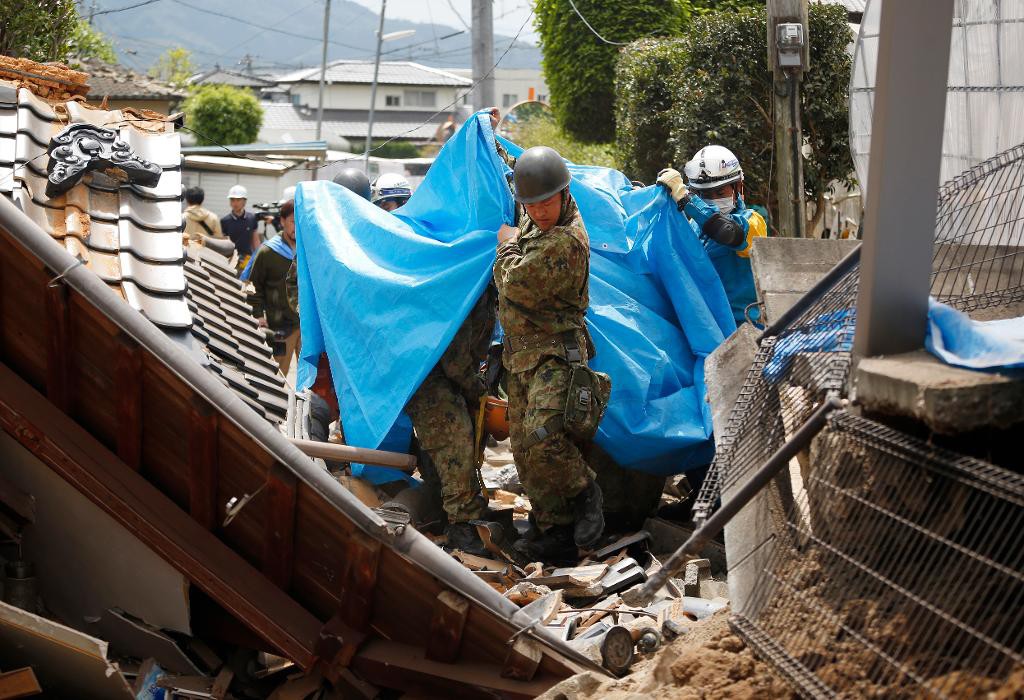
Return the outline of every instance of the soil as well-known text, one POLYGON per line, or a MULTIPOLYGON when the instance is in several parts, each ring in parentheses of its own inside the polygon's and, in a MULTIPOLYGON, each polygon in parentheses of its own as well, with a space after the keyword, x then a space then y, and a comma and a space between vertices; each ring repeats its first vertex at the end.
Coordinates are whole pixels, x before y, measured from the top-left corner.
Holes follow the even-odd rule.
POLYGON ((687 632, 653 654, 635 663, 629 676, 619 679, 605 679, 593 673, 580 674, 557 685, 541 696, 539 700, 581 700, 587 698, 600 698, 604 700, 637 700, 641 698, 653 698, 657 700, 701 700, 715 698, 742 700, 797 697, 785 681, 774 673, 767 664, 757 659, 741 639, 731 632, 727 622, 729 613, 727 609, 700 621, 692 622, 687 632))
POLYGON ((50 63, 44 64, 25 59, 0 56, 0 79, 10 80, 22 87, 26 87, 41 98, 64 102, 76 96, 85 96, 88 92, 88 74, 74 70, 62 63, 50 63))

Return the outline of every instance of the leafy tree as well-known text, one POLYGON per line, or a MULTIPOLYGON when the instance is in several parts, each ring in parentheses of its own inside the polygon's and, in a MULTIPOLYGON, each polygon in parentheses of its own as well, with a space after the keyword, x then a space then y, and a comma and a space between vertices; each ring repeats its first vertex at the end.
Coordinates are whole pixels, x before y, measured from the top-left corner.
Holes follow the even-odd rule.
POLYGON ((704 14, 716 11, 736 11, 744 8, 753 7, 765 7, 765 0, 691 0, 692 7, 695 14, 704 14))
MULTIPOLYGON (((585 142, 609 142, 614 137, 614 67, 620 46, 605 43, 588 28, 567 0, 537 0, 535 7, 537 27, 540 35, 545 77, 551 92, 552 106, 559 124, 571 137, 585 142)), ((642 37, 676 35, 683 29, 689 15, 689 0, 573 0, 577 8, 599 35, 612 42, 628 42, 642 37)))
POLYGON ((114 64, 118 63, 113 43, 102 33, 94 28, 86 21, 79 18, 69 39, 69 55, 74 58, 80 58, 95 57, 109 64, 114 64))
POLYGON ((196 68, 191 56, 191 52, 181 46, 169 49, 162 54, 148 71, 150 76, 180 89, 187 85, 188 78, 196 72, 196 68))
POLYGON ((42 62, 67 60, 72 35, 79 20, 74 0, 4 0, 0 5, 0 54, 42 62))
MULTIPOLYGON (((773 155, 772 78, 767 66, 766 15, 763 6, 734 12, 710 12, 693 20, 685 37, 677 40, 638 42, 626 49, 617 70, 617 117, 619 125, 617 149, 627 174, 649 182, 670 160, 679 166, 702 146, 716 142, 735 151, 744 168, 748 202, 767 205, 774 219, 777 215, 773 176, 773 155)), ((851 37, 843 6, 814 4, 809 7, 810 67, 801 87, 803 133, 811 154, 804 162, 805 194, 809 202, 816 203, 813 225, 824 210, 824 196, 831 181, 851 181, 853 170, 848 144, 847 103, 851 58, 845 51, 851 37)))
POLYGON ((617 165, 612 145, 606 144, 583 143, 574 139, 565 132, 550 115, 540 114, 533 118, 519 123, 510 137, 518 145, 525 148, 541 145, 552 147, 561 155, 572 162, 584 165, 594 165, 615 168, 617 165))
POLYGON ((252 143, 258 135, 262 121, 263 111, 255 97, 247 90, 225 85, 204 85, 195 90, 183 103, 182 108, 186 116, 185 126, 195 133, 199 145, 232 145, 252 143))
MULTIPOLYGON (((384 140, 374 140, 371 155, 383 158, 419 158, 422 154, 420 148, 414 144, 405 141, 395 140, 390 141, 384 140)), ((365 139, 361 141, 352 141, 351 146, 354 153, 363 153, 365 149, 365 139)))
POLYGON ((662 40, 640 40, 621 53, 616 66, 615 86, 616 96, 616 153, 623 170, 631 177, 650 183, 658 171, 674 163, 675 150, 671 140, 671 128, 676 101, 677 84, 686 67, 685 39, 666 39, 662 40))

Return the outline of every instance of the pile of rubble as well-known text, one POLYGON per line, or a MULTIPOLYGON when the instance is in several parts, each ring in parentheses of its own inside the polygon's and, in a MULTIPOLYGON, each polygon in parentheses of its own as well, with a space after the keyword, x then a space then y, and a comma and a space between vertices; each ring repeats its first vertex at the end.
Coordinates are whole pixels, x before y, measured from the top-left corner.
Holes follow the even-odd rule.
POLYGON ((16 83, 20 87, 26 87, 39 97, 57 102, 63 102, 84 97, 89 93, 88 74, 74 70, 62 63, 42 64, 26 59, 14 58, 0 55, 0 80, 6 80, 16 83))

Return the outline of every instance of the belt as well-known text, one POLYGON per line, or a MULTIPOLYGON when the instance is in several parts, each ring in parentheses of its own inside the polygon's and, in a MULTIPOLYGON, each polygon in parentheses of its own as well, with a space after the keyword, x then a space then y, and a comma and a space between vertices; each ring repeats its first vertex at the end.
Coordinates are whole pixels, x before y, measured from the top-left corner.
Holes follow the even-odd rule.
POLYGON ((534 349, 551 348, 562 348, 566 350, 569 362, 581 362, 581 355, 576 330, 571 330, 560 333, 554 334, 531 334, 514 336, 506 335, 503 341, 505 350, 511 353, 534 349))

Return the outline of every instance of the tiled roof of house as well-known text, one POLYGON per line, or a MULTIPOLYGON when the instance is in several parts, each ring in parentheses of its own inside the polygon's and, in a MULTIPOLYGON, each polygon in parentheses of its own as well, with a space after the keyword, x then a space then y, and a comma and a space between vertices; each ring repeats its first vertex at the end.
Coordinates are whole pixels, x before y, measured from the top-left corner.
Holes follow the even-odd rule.
POLYGON ((229 85, 240 87, 252 87, 259 88, 276 86, 276 81, 249 74, 216 67, 216 68, 191 76, 188 83, 198 85, 208 84, 229 85))
MULTIPOLYGON (((451 73, 412 62, 380 62, 377 84, 470 87, 473 81, 451 73)), ((347 60, 339 60, 328 63, 325 78, 330 83, 347 83, 372 84, 375 65, 373 61, 347 60)), ((317 82, 320 76, 320 67, 302 69, 276 77, 278 83, 317 82)))
POLYGON ((130 304, 183 346, 256 410, 271 421, 281 422, 287 415, 287 389, 227 260, 206 249, 186 255, 181 234, 181 160, 179 139, 171 122, 139 119, 135 114, 89 108, 75 101, 53 105, 22 88, 0 81, 0 194, 7 196, 44 230, 130 304), (48 144, 70 123, 86 123, 113 129, 139 156, 163 168, 157 186, 145 187, 115 178, 116 173, 92 172, 62 195, 47 197, 48 144))
POLYGON ((88 100, 98 103, 105 97, 118 100, 156 100, 185 98, 185 93, 146 75, 137 73, 123 66, 109 64, 93 57, 80 59, 81 69, 89 74, 89 85, 88 100))
MULTIPOLYGON (((373 131, 374 138, 385 138, 402 137, 410 139, 429 139, 433 137, 439 124, 445 121, 448 112, 423 111, 376 110, 373 131)), ((316 128, 316 110, 283 103, 261 103, 264 113, 261 131, 289 131, 300 134, 316 128)), ((360 139, 366 138, 368 110, 325 110, 321 134, 360 139)))

